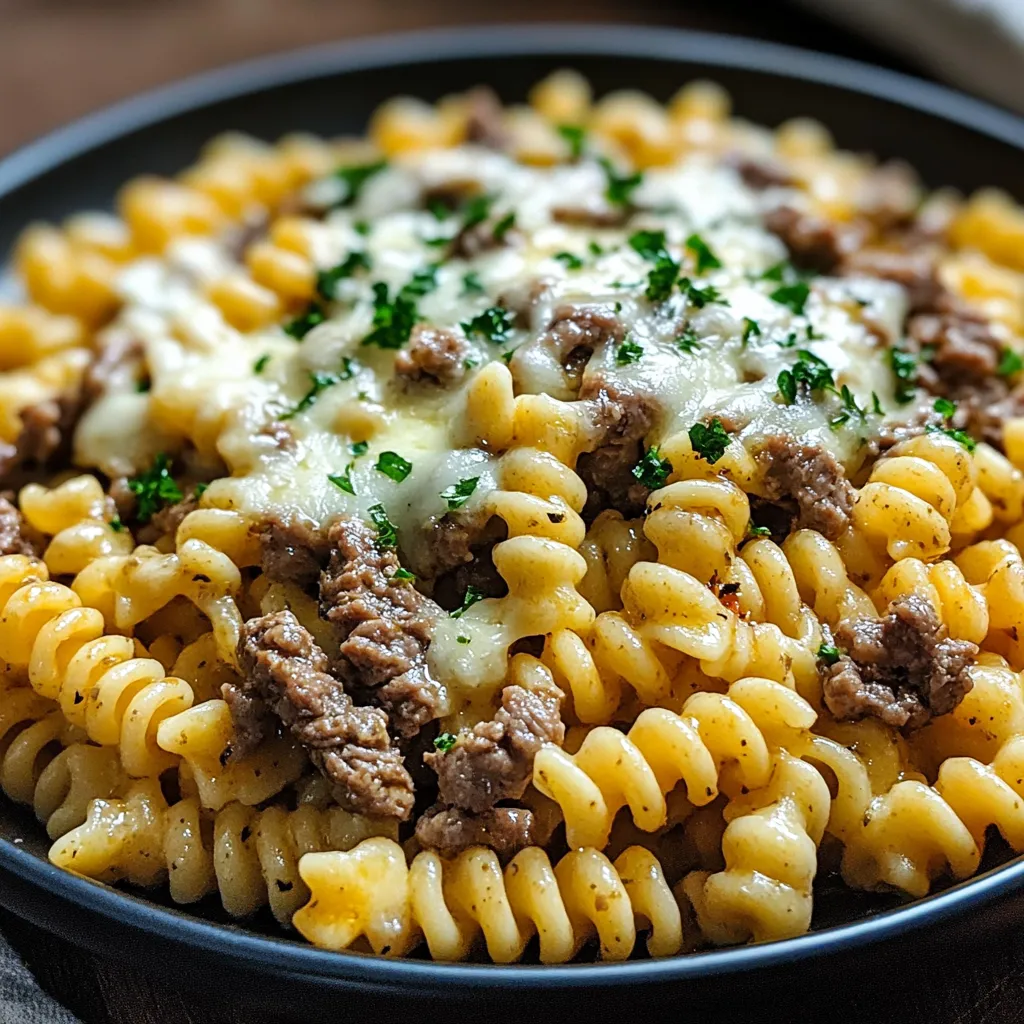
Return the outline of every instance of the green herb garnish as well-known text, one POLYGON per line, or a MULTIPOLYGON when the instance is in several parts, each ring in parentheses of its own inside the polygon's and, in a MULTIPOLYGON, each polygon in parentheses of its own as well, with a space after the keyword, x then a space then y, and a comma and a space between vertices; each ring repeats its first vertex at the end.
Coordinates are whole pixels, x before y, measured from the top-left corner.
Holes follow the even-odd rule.
POLYGON ((600 163, 605 173, 607 185, 605 195, 609 202, 618 205, 625 205, 631 202, 634 191, 639 187, 643 180, 643 175, 640 171, 625 175, 620 174, 610 160, 601 157, 600 163))
POLYGON ((675 343, 678 348, 683 351, 691 354, 698 350, 701 346, 700 340, 695 330, 691 327, 687 326, 683 330, 680 336, 676 339, 675 343))
POLYGON ((374 299, 373 331, 362 340, 362 345, 375 345, 384 349, 399 349, 409 340, 413 328, 420 318, 413 298, 403 290, 399 291, 393 300, 389 299, 389 291, 386 283, 378 282, 373 285, 374 299))
POLYGON ((494 239, 499 242, 503 242, 509 231, 515 226, 516 218, 516 213, 513 211, 507 214, 498 221, 495 226, 493 232, 494 239))
POLYGON ((402 567, 398 567, 395 571, 392 576, 393 579, 404 581, 414 582, 416 578, 414 574, 408 570, 402 567))
POLYGON ((743 317, 742 345, 746 346, 752 337, 762 337, 762 332, 759 324, 757 321, 747 317, 743 317))
POLYGON ((771 530, 767 527, 755 525, 752 521, 748 523, 747 532, 747 537, 752 538, 771 537, 771 530))
POLYGON ((679 281, 680 290, 695 307, 702 308, 709 304, 714 303, 729 305, 728 300, 723 297, 716 287, 709 285, 701 288, 696 285, 687 277, 681 277, 679 281))
POLYGON ((375 162, 338 168, 334 172, 334 176, 341 181, 344 186, 344 192, 336 206, 348 206, 355 202, 359 197, 365 184, 373 177, 387 167, 387 161, 381 160, 375 162))
POLYGON ((955 415, 957 407, 955 403, 947 398, 937 398, 934 403, 933 409, 948 420, 955 415))
POLYGON ((377 546, 382 549, 394 549, 397 545, 397 532, 395 526, 390 520, 383 505, 378 503, 368 508, 368 513, 377 531, 377 546))
POLYGON ((457 739, 457 735, 450 733, 440 733, 433 741, 434 748, 442 753, 446 753, 452 749, 456 743, 457 739))
POLYGON ((817 658, 829 666, 834 665, 840 660, 841 652, 838 647, 823 642, 819 647, 817 654, 817 658))
POLYGON ((282 413, 279 419, 287 420, 308 409, 316 400, 321 392, 339 382, 340 378, 336 375, 317 372, 311 372, 309 376, 311 384, 309 389, 299 401, 295 407, 282 413))
POLYGON ((470 198, 463 209, 462 231, 466 231, 485 221, 489 215, 495 198, 487 194, 483 194, 470 198))
POLYGON ((367 440, 351 443, 349 446, 349 451, 353 456, 357 458, 367 453, 369 445, 367 440))
POLYGON ((494 306, 468 321, 460 323, 468 338, 481 337, 495 343, 502 343, 507 339, 512 330, 514 317, 509 311, 500 306, 494 306))
POLYGON ((772 291, 769 296, 773 301, 788 307, 795 315, 802 315, 811 290, 805 281, 799 281, 791 284, 784 284, 772 291))
POLYGON ((669 460, 661 458, 657 446, 652 446, 632 470, 632 475, 645 486, 653 490, 664 486, 673 468, 669 460))
POLYGON ((709 425, 699 422, 691 426, 688 433, 692 448, 697 457, 705 460, 712 465, 721 459, 731 440, 721 421, 717 417, 712 419, 709 425))
POLYGON ((256 374, 261 374, 269 363, 271 358, 270 354, 264 354, 257 359, 253 365, 253 372, 256 374))
POLYGON ((643 355, 643 347, 629 338, 628 338, 617 348, 615 357, 617 365, 624 366, 638 361, 643 355))
POLYGON ((468 585, 461 604, 461 605, 450 613, 451 618, 459 618, 473 605, 481 600, 485 597, 484 592, 473 585, 468 585))
POLYGON ((464 275, 462 281, 463 286, 462 291, 462 295, 482 294, 484 289, 477 272, 471 271, 464 275))
POLYGON ((1008 377, 1018 373, 1024 370, 1024 360, 1017 352, 1007 346, 1002 351, 1000 360, 997 370, 998 375, 1004 377, 1008 377))
POLYGON ((469 498, 474 493, 480 477, 464 478, 457 483, 446 488, 440 493, 441 498, 445 500, 448 509, 454 511, 465 505, 469 498))
POLYGON ((341 365, 341 369, 338 375, 339 380, 348 380, 352 379, 359 366, 357 362, 350 357, 344 356, 340 359, 341 365))
POLYGON ((569 145, 571 159, 575 160, 579 160, 582 155, 586 139, 586 131, 582 126, 566 124, 557 126, 557 130, 559 134, 569 145))
POLYGON ((393 451, 383 451, 379 455, 374 468, 397 483, 401 483, 408 477, 412 470, 412 463, 408 461, 393 451))
POLYGON ((351 277, 359 269, 369 270, 371 265, 368 255, 362 251, 353 251, 342 261, 332 268, 318 272, 316 280, 316 290, 323 299, 330 301, 334 299, 337 285, 339 281, 351 277))
POLYGON ((570 252, 565 251, 554 254, 553 258, 563 263, 567 269, 572 270, 581 269, 584 265, 583 259, 570 252))
POLYGON ((166 454, 161 452, 157 455, 151 468, 128 480, 128 487, 135 496, 137 503, 136 517, 140 523, 148 522, 155 513, 165 506, 181 501, 185 496, 170 474, 172 463, 166 454))
POLYGON ((302 340, 313 328, 322 323, 326 318, 323 310, 317 304, 310 304, 303 313, 283 326, 284 332, 297 340, 302 340))
MULTIPOLYGON (((968 452, 973 453, 978 443, 966 431, 959 429, 930 425, 925 428, 928 433, 942 433, 961 444, 968 452)), ((934 402, 934 409, 948 421, 956 412, 956 405, 948 399, 940 398, 934 402)))
POLYGON ((694 233, 689 236, 684 243, 687 250, 694 255, 696 263, 696 272, 699 276, 708 270, 722 268, 722 263, 698 233, 694 233))
POLYGON ((356 494, 354 486, 351 480, 351 472, 355 464, 350 462, 346 467, 342 474, 328 474, 327 477, 329 481, 343 491, 352 495, 356 494))
POLYGON ((119 533, 124 531, 125 527, 119 516, 115 516, 107 523, 114 532, 119 533))
POLYGON ((798 350, 799 359, 790 370, 781 371, 777 379, 778 388, 787 406, 795 403, 798 391, 835 390, 832 370, 823 360, 806 350, 798 350))
POLYGON ((667 254, 665 231, 641 230, 631 235, 628 240, 629 244, 640 256, 646 260, 654 261, 667 254))
POLYGON ((463 635, 456 636, 456 642, 461 645, 467 645, 471 642, 471 638, 463 635))
POLYGON ((896 378, 896 384, 894 390, 894 396, 899 404, 905 404, 911 401, 916 393, 914 382, 916 377, 917 361, 913 354, 898 348, 892 348, 889 352, 889 360, 890 366, 896 378))

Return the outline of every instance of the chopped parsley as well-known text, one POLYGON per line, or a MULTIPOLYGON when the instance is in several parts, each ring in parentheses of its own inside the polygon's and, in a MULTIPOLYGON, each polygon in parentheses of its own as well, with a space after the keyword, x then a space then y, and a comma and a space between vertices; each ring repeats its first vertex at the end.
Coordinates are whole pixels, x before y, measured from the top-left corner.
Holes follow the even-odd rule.
POLYGON ((582 126, 567 124, 557 126, 558 134, 568 143, 571 157, 574 160, 579 160, 582 155, 586 139, 586 131, 582 126))
POLYGON ((771 537, 771 531, 768 527, 755 525, 753 521, 749 521, 747 529, 747 537, 752 538, 771 537))
POLYGON ((461 645, 467 645, 471 642, 471 638, 463 635, 456 636, 456 642, 461 645))
POLYGON ((446 753, 452 749, 457 741, 457 736, 452 733, 440 733, 433 741, 434 748, 442 753, 446 753))
POLYGON ((798 280, 800 275, 792 265, 786 260, 782 260, 767 269, 760 277, 761 280, 778 282, 780 283, 798 280))
POLYGON ((495 198, 486 194, 481 194, 468 200, 463 209, 462 231, 466 231, 480 224, 488 218, 495 198))
POLYGON ((264 354, 255 361, 253 365, 253 372, 256 374, 261 374, 269 363, 271 358, 270 354, 264 354))
POLYGON ((628 240, 630 246, 644 259, 654 261, 667 254, 666 243, 666 237, 664 231, 641 230, 631 235, 628 240))
POLYGON ((408 461, 393 451, 382 451, 379 456, 374 468, 397 483, 401 483, 408 477, 412 470, 412 463, 408 461))
POLYGON ((729 305, 728 300, 723 297, 716 287, 709 285, 701 288, 696 285, 687 277, 681 277, 679 281, 680 290, 687 297, 688 301, 698 308, 704 308, 707 304, 715 303, 729 305))
POLYGON ((576 255, 568 251, 565 251, 554 254, 553 258, 563 263, 567 269, 572 270, 581 269, 584 265, 583 259, 576 255))
POLYGON ((194 490, 194 497, 198 500, 202 495, 208 489, 210 485, 204 481, 195 485, 194 490))
MULTIPOLYGON (((930 433, 939 433, 944 434, 959 443, 971 454, 976 450, 977 442, 967 432, 961 429, 948 427, 941 427, 930 425, 925 429, 930 433)), ((947 399, 939 398, 934 402, 934 409, 948 421, 956 412, 956 404, 947 399)))
POLYGON ((657 446, 652 446, 632 470, 632 475, 645 486, 653 490, 664 486, 673 468, 669 460, 661 458, 657 446))
POLYGON ((322 323, 326 318, 323 310, 316 303, 311 303, 304 312, 283 326, 284 332, 297 340, 302 340, 313 328, 322 323))
POLYGON ((362 251, 353 251, 343 260, 335 266, 327 270, 318 272, 316 280, 316 290, 323 299, 330 301, 334 299, 337 285, 342 279, 352 277, 357 270, 362 269, 369 270, 371 265, 368 255, 362 251))
POLYGON ((588 250, 591 255, 595 257, 599 257, 605 253, 604 248, 595 240, 591 240, 588 244, 588 250))
POLYGON ((618 205, 626 205, 631 202, 634 191, 639 187, 643 180, 643 175, 640 171, 625 175, 620 174, 610 160, 601 157, 600 163, 605 173, 606 179, 606 188, 605 195, 609 202, 618 205))
POLYGON ((341 357, 341 369, 338 375, 340 380, 351 380, 358 368, 358 362, 347 356, 341 357))
POLYGON ((817 654, 817 658, 829 666, 834 665, 840 660, 841 653, 838 647, 823 642, 819 647, 817 654))
POLYGON ((181 501, 184 495, 170 473, 172 463, 166 454, 161 452, 155 458, 153 465, 148 470, 128 480, 128 487, 137 499, 137 511, 136 516, 140 523, 148 522, 155 513, 165 506, 181 501))
POLYGON ((135 389, 137 393, 148 393, 151 389, 151 381, 147 379, 137 382, 135 389))
POLYGON ((680 264, 671 258, 666 248, 665 232, 644 230, 633 233, 629 239, 630 246, 646 260, 655 262, 653 269, 649 272, 645 294, 652 301, 666 301, 671 294, 680 273, 680 264))
POLYGON ((350 205, 358 199, 365 184, 374 176, 385 169, 387 165, 387 161, 381 160, 375 162, 338 168, 334 172, 334 177, 340 180, 344 187, 344 191, 337 205, 342 206, 350 205))
POLYGON ((624 366, 638 361, 643 355, 643 347, 628 337, 617 349, 615 357, 617 365, 624 366))
POLYGON ((694 255, 696 263, 696 273, 700 275, 711 269, 717 269, 722 267, 722 263, 698 233, 694 233, 689 236, 684 243, 687 250, 694 255))
POLYGON ((507 310, 500 306, 493 306, 468 321, 462 322, 461 326, 468 338, 480 337, 499 344, 507 340, 513 326, 513 315, 507 310))
POLYGON ((377 546, 381 549, 394 549, 397 545, 397 532, 395 526, 390 520, 383 505, 378 503, 368 508, 368 513, 377 531, 377 546))
POLYGON ((872 399, 872 413, 879 416, 884 416, 884 411, 881 405, 880 399, 876 392, 872 391, 871 395, 872 399))
POLYGON ((761 337, 762 333, 759 323, 757 321, 747 317, 743 318, 742 342, 745 347, 752 337, 761 337))
POLYGON ((327 478, 333 484, 343 491, 352 495, 356 494, 354 486, 351 480, 351 472, 354 467, 354 463, 350 462, 346 467, 342 474, 328 474, 327 478))
POLYGON ((318 372, 311 372, 309 376, 310 380, 310 388, 293 408, 282 413, 280 419, 287 420, 308 409, 316 400, 321 392, 339 382, 341 378, 337 375, 318 372))
POLYGON ((917 362, 914 355, 902 349, 893 347, 889 352, 889 360, 890 366, 896 378, 896 384, 894 390, 894 396, 899 404, 905 404, 911 401, 916 393, 916 388, 914 383, 916 376, 917 362))
POLYGON ((393 579, 404 581, 414 582, 416 578, 414 574, 408 570, 402 567, 395 570, 392 576, 393 579))
POLYGON ((810 289, 807 283, 803 281, 798 281, 793 283, 780 285, 769 294, 769 298, 778 303, 788 307, 795 315, 802 315, 810 294, 810 289))
POLYGON ((426 207, 427 209, 437 221, 441 222, 448 218, 452 212, 450 207, 440 198, 435 196, 427 200, 426 207))
POLYGON ((516 218, 516 213, 511 211, 499 220, 494 227, 493 234, 494 239, 499 242, 503 241, 510 230, 515 226, 516 218))
POLYGON ((485 291, 476 270, 464 274, 462 281, 462 295, 481 294, 485 291))
POLYGON ((461 605, 450 613, 451 618, 460 618, 470 607, 484 598, 483 591, 472 585, 468 585, 463 597, 461 605))
POLYGON ((714 464, 722 458, 731 440, 721 421, 716 416, 708 425, 699 422, 690 427, 688 434, 693 450, 697 457, 705 460, 710 464, 714 464))
POLYGON ((1004 377, 1008 377, 1018 373, 1024 368, 1024 360, 1019 353, 1008 347, 1002 350, 1000 361, 997 368, 998 375, 1004 377))
POLYGON ((403 286, 399 294, 408 298, 414 297, 418 298, 426 295, 438 288, 437 276, 438 264, 430 264, 423 269, 415 272, 407 284, 403 286))
POLYGON ((399 349, 408 341, 414 326, 420 318, 413 297, 417 292, 409 294, 403 289, 398 291, 392 301, 389 297, 389 289, 385 282, 378 282, 373 285, 374 300, 373 329, 362 341, 362 345, 375 345, 384 349, 399 349))
POLYGON ((701 342, 695 330, 691 327, 687 325, 674 343, 680 350, 691 354, 701 347, 701 342))
POLYGON ((519 346, 516 346, 504 352, 501 356, 506 365, 510 365, 512 359, 514 354, 517 350, 519 346))
POLYGON ((355 442, 349 445, 349 451, 353 456, 357 458, 367 453, 369 446, 368 441, 364 440, 363 441, 355 442))
POLYGON ((798 392, 803 391, 811 392, 825 390, 836 391, 832 370, 823 360, 806 350, 798 350, 798 360, 791 369, 780 371, 777 380, 778 390, 787 405, 795 404, 798 392))
POLYGON ((446 501, 449 510, 454 511, 464 506, 475 490, 479 481, 479 477, 463 478, 457 483, 446 488, 440 493, 440 497, 446 501))
MULTIPOLYGON (((850 419, 855 417, 862 422, 866 421, 868 411, 860 407, 848 386, 844 384, 838 392, 843 404, 843 408, 841 412, 830 419, 829 424, 830 428, 835 430, 847 423, 850 419)), ((877 403, 877 396, 874 397, 877 403)))
POLYGON ((119 516, 115 516, 107 523, 116 534, 124 531, 125 527, 119 516))

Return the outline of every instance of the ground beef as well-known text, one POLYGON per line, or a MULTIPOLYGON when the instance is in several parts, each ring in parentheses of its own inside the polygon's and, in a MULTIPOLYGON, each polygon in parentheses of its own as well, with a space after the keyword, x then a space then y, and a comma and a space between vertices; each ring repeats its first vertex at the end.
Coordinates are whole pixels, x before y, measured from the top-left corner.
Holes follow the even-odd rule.
POLYGON ((554 221, 576 227, 591 228, 609 228, 621 226, 625 223, 631 212, 627 204, 610 203, 605 196, 592 194, 585 197, 563 200, 552 207, 551 216, 554 221))
POLYGON ((840 271, 844 276, 866 276, 894 282, 904 287, 907 292, 910 313, 932 309, 939 300, 943 290, 938 278, 935 254, 931 248, 920 247, 912 250, 865 248, 850 254, 843 259, 840 271))
POLYGON ((864 618, 840 625, 835 638, 844 655, 834 664, 823 669, 823 696, 828 708, 837 719, 857 719, 870 715, 907 732, 921 727, 932 717, 949 713, 962 701, 973 685, 967 670, 979 651, 974 643, 951 639, 930 602, 916 593, 894 599, 882 619, 864 618))
POLYGON ((505 862, 527 846, 544 845, 548 837, 539 835, 535 816, 529 809, 512 807, 496 807, 475 815, 458 808, 435 807, 424 813, 416 823, 416 837, 424 848, 437 850, 443 857, 452 857, 473 846, 485 846, 490 848, 505 862))
POLYGON ((642 515, 651 491, 633 475, 633 470, 643 456, 642 442, 635 441, 630 443, 606 446, 594 452, 580 454, 575 470, 587 488, 588 497, 581 515, 588 524, 602 511, 610 508, 619 512, 627 519, 642 515))
POLYGON ((70 450, 73 431, 82 410, 81 393, 76 389, 63 395, 28 406, 20 412, 21 430, 15 444, 0 443, 0 484, 15 486, 35 472, 57 464, 67 464, 70 460, 70 450))
POLYGON ((428 753, 423 759, 438 773, 440 803, 479 814, 489 810, 501 801, 521 797, 532 774, 534 758, 544 743, 562 744, 565 730, 560 715, 563 692, 551 683, 531 690, 518 685, 505 686, 501 696, 501 707, 492 720, 480 723, 460 734, 454 746, 447 752, 428 753))
POLYGON ((831 540, 838 538, 847 527, 856 494, 846 477, 842 466, 827 449, 784 435, 776 435, 766 439, 758 450, 757 458, 764 470, 765 497, 772 501, 792 504, 797 527, 815 530, 831 540))
POLYGON ((395 356, 395 373, 411 381, 426 381, 436 384, 447 385, 461 380, 467 372, 465 360, 469 352, 469 347, 465 339, 453 331, 443 328, 435 328, 420 324, 414 328, 408 345, 395 356))
POLYGON ((782 205, 766 212, 765 226, 783 241, 789 251, 793 263, 800 267, 823 273, 830 273, 849 255, 862 247, 865 237, 864 226, 855 223, 843 224, 831 221, 808 211, 803 211, 789 205, 782 205))
POLYGON ((386 715, 378 708, 356 707, 338 679, 328 673, 328 658, 290 611, 282 611, 251 620, 244 625, 239 644, 239 661, 243 676, 242 684, 225 683, 225 698, 239 716, 241 745, 251 740, 259 704, 237 698, 235 691, 240 686, 242 694, 255 696, 306 749, 311 761, 333 785, 333 796, 343 807, 362 814, 407 819, 412 810, 414 799, 412 782, 399 751, 391 747, 386 715))
POLYGON ((734 169, 747 186, 757 191, 762 191, 774 187, 795 187, 797 183, 790 171, 780 162, 771 157, 737 153, 726 157, 726 164, 734 169))
POLYGON ((138 530, 137 537, 140 543, 153 544, 163 536, 168 535, 174 536, 185 517, 199 507, 199 498, 194 490, 182 500, 174 504, 165 507, 154 513, 150 520, 138 530))
POLYGON ((504 116, 501 101, 493 90, 485 86, 478 86, 471 89, 465 96, 469 107, 466 131, 467 141, 500 151, 505 149, 509 142, 509 136, 504 126, 504 116))
POLYGON ((45 541, 38 532, 29 527, 21 513, 7 496, 0 495, 0 555, 8 555, 15 554, 33 556, 39 556, 45 547, 45 541))
POLYGON ((900 443, 926 433, 930 428, 941 427, 944 421, 942 416, 931 407, 918 411, 901 420, 885 422, 880 425, 878 433, 870 440, 867 455, 869 461, 900 443))
POLYGON ((596 305, 566 304, 557 308, 542 340, 555 351, 560 362, 565 366, 574 359, 586 361, 598 346, 604 344, 618 345, 626 336, 626 327, 609 305, 600 304, 596 305))
POLYGON ((515 315, 516 325, 529 330, 532 327, 534 312, 551 290, 553 281, 549 278, 538 277, 520 279, 506 286, 498 296, 497 304, 515 315))
POLYGON ((284 519, 275 515, 262 522, 256 530, 261 547, 261 569, 274 582, 291 583, 303 588, 315 585, 330 553, 329 543, 318 526, 311 521, 298 518, 284 519))
POLYGON ((442 690, 431 676, 425 659, 435 622, 444 613, 435 603, 415 589, 412 583, 394 579, 400 565, 395 551, 378 547, 374 530, 362 520, 345 517, 331 527, 328 538, 332 548, 329 565, 320 578, 321 615, 335 626, 341 639, 338 670, 352 689, 372 691, 374 697, 390 714, 397 730, 405 739, 414 736, 428 722, 442 714, 442 690))
POLYGON ((112 501, 118 516, 122 521, 128 522, 134 518, 137 508, 137 501, 136 496, 129 486, 129 479, 123 475, 112 479, 108 488, 108 497, 112 501))

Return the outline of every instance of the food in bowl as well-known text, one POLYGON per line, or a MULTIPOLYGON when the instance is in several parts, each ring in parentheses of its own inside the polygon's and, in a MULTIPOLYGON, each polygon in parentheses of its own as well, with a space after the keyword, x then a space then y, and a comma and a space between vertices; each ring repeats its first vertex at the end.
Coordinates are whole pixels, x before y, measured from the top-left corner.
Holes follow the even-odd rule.
POLYGON ((1 631, 2 788, 47 823, 53 863, 98 880, 163 887, 183 905, 213 894, 239 919, 268 905, 280 924, 329 949, 563 962, 596 948, 606 960, 789 937, 810 928, 815 877, 836 874, 850 887, 924 895, 937 880, 976 872, 989 826, 1023 849, 1024 593, 1023 213, 1002 194, 925 193, 910 168, 836 150, 822 125, 795 120, 773 131, 733 118, 721 89, 694 82, 664 107, 638 92, 593 99, 584 79, 563 71, 536 86, 528 106, 504 108, 486 89, 428 104, 399 98, 377 111, 366 140, 218 138, 178 180, 136 179, 120 193, 117 212, 27 228, 13 259, 26 301, 0 310, 1 631))

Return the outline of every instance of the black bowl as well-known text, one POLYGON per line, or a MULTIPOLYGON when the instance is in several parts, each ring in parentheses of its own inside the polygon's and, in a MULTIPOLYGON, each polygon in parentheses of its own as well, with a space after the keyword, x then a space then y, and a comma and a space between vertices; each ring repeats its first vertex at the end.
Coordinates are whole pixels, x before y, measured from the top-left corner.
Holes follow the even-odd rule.
MULTIPOLYGON (((217 72, 134 99, 55 133, 0 162, 0 252, 7 251, 19 229, 35 218, 55 219, 84 208, 108 207, 118 186, 137 172, 176 172, 190 161, 206 139, 229 128, 272 139, 296 128, 331 134, 361 131, 373 107, 396 92, 431 99, 484 81, 509 100, 522 99, 529 86, 554 68, 574 65, 600 90, 637 86, 664 100, 690 78, 712 77, 731 91, 739 114, 770 126, 796 114, 817 117, 833 131, 840 146, 909 159, 931 184, 971 189, 990 184, 1019 192, 1024 185, 1024 121, 948 90, 865 65, 749 40, 661 29, 545 25, 432 32, 306 50, 217 72)), ((618 1008, 720 1006, 724 1001, 777 1001, 794 992, 838 996, 833 978, 868 977, 874 986, 979 940, 1004 933, 1024 907, 1024 860, 1018 858, 915 904, 864 902, 865 915, 836 925, 819 913, 816 931, 798 939, 653 961, 549 967, 440 964, 323 952, 302 943, 170 908, 60 871, 47 862, 45 834, 27 813, 0 801, 0 901, 18 915, 92 949, 135 962, 269 1012, 298 1010, 307 1021, 371 1009, 377 1018, 403 1008, 451 1017, 466 1000, 505 1013, 557 1008, 563 1016, 583 1005, 582 988, 593 989, 600 999, 598 1018, 618 1008), (514 987, 514 1007, 501 993, 514 987)))

